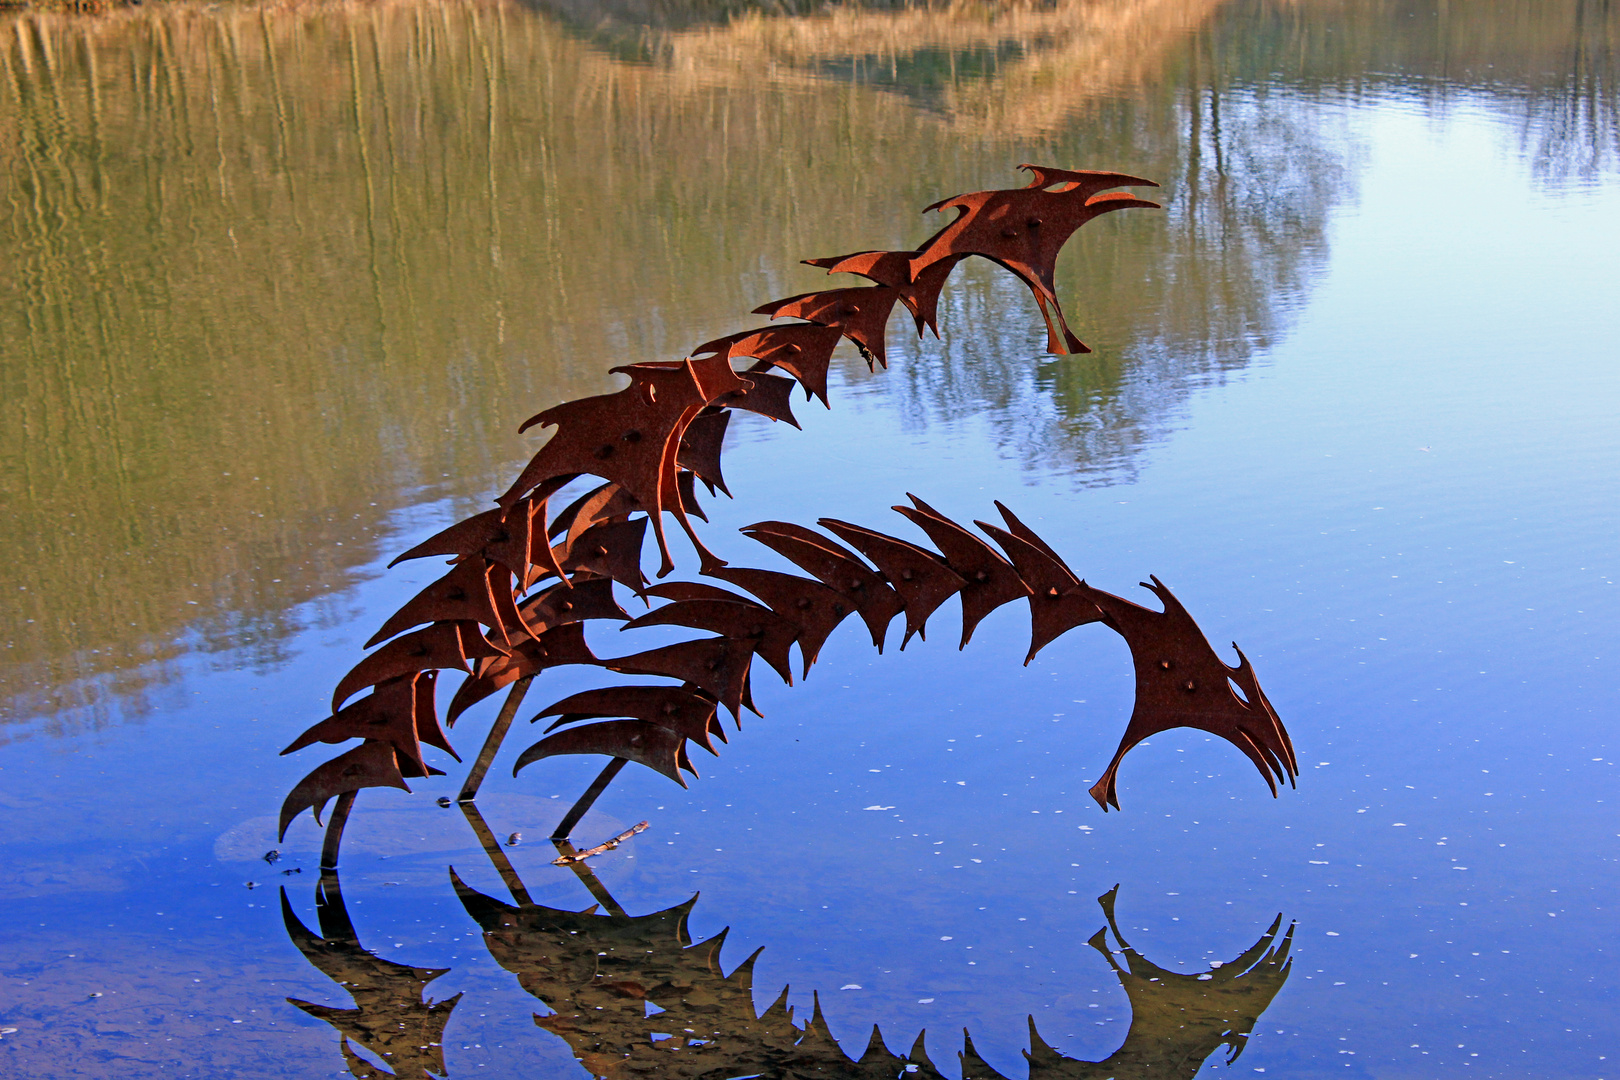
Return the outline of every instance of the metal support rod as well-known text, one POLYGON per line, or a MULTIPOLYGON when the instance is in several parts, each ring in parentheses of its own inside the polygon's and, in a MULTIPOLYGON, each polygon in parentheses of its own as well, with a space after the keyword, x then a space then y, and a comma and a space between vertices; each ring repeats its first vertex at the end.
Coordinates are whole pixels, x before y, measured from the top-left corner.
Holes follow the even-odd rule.
MULTIPOLYGON (((628 914, 616 901, 590 868, 582 861, 567 865, 574 872, 592 895, 611 915, 622 918, 628 918, 628 914)), ((577 854, 577 849, 566 839, 553 837, 552 841, 560 854, 565 856, 577 854)))
POLYGON ((458 796, 458 802, 466 803, 474 799, 491 764, 510 727, 533 676, 525 676, 513 685, 458 796))
POLYGON ((475 804, 463 801, 460 807, 474 831, 486 853, 511 894, 520 906, 532 906, 533 902, 521 879, 475 804))
POLYGON ((627 759, 616 757, 606 766, 558 825, 551 837, 554 841, 567 838, 575 826, 627 763, 627 759))
POLYGON ((326 829, 322 850, 320 866, 323 870, 336 868, 338 864, 338 856, 347 819, 355 801, 357 792, 352 790, 338 795, 326 829))
POLYGON ((1062 322, 1058 321, 1059 316, 1048 306, 1048 301, 1037 293, 1036 300, 1049 334, 1049 342, 1057 343, 1064 355, 1068 355, 1068 343, 1063 331, 1066 327, 1062 322))

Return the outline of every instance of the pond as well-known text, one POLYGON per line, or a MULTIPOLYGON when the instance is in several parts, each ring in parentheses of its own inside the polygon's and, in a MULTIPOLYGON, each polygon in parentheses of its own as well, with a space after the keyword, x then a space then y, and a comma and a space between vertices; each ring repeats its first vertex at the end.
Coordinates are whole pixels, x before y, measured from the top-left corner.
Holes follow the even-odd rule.
MULTIPOLYGON (((1057 0, 1049 5, 887 6, 343 0, 328 3, 150 4, 89 16, 0 13, 0 611, 8 636, 0 656, 1 1063, 11 1076, 1107 1076, 1620 1077, 1620 734, 1620 350, 1620 10, 1591 0, 1057 0), (938 339, 891 317, 886 370, 839 346, 824 406, 795 394, 796 428, 738 409, 725 435, 727 499, 700 489, 703 541, 734 565, 792 568, 738 528, 834 517, 924 543, 893 507, 912 493, 964 525, 1007 505, 1091 585, 1157 610, 1150 574, 1172 589, 1228 664, 1238 643, 1297 748, 1299 778, 1275 797, 1232 743, 1187 726, 1152 735, 1119 766, 1117 813, 1089 796, 1127 727, 1136 683, 1127 644, 1101 624, 1077 627, 1024 663, 1031 631, 1020 603, 990 613, 963 650, 955 600, 901 651, 898 622, 881 653, 851 619, 790 689, 756 663, 750 712, 683 787, 631 765, 574 828, 581 848, 649 822, 618 848, 567 868, 546 838, 603 761, 564 755, 512 771, 542 707, 604 680, 571 666, 538 677, 474 804, 454 802, 499 701, 468 709, 427 778, 359 793, 336 871, 321 871, 322 831, 305 812, 277 839, 283 796, 336 747, 277 754, 330 710, 329 693, 387 617, 445 570, 436 560, 389 561, 504 492, 545 437, 519 423, 555 404, 624 387, 611 366, 683 358, 699 344, 764 322, 749 311, 778 297, 853 283, 799 260, 922 244, 943 222, 922 208, 960 193, 1021 186, 1020 162, 1149 177, 1161 207, 1105 215, 1076 234, 1057 263, 1058 299, 1088 354, 1053 355, 1030 291, 986 259, 962 262, 940 299, 938 339)), ((682 635, 589 627, 597 656, 620 656, 682 635)), ((680 581, 699 561, 667 517, 680 581)))

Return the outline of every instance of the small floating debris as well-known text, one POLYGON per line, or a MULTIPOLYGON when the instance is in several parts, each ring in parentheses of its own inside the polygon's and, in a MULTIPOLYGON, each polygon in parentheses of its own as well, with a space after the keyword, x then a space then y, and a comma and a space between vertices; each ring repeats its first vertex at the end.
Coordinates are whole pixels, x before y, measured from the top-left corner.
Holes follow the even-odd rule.
POLYGON ((513 831, 506 840, 507 846, 513 847, 518 846, 522 840, 522 836, 520 832, 513 831))
POLYGON ((553 865, 564 866, 572 865, 599 854, 615 849, 621 843, 646 830, 649 826, 649 821, 644 820, 629 829, 597 846, 570 854, 561 855, 553 861, 553 865))
POLYGON ((268 864, 273 864, 281 858, 281 852, 277 849, 271 849, 262 856, 263 860, 268 864))

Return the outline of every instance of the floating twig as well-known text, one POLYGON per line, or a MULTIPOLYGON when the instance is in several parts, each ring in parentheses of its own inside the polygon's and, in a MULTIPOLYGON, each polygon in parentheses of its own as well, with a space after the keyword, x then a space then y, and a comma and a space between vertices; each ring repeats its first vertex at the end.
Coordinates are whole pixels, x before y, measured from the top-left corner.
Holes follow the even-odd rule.
POLYGON ((563 854, 553 861, 553 865, 568 866, 581 862, 593 856, 615 849, 619 844, 644 831, 649 827, 649 822, 644 820, 629 829, 597 846, 570 854, 563 854))

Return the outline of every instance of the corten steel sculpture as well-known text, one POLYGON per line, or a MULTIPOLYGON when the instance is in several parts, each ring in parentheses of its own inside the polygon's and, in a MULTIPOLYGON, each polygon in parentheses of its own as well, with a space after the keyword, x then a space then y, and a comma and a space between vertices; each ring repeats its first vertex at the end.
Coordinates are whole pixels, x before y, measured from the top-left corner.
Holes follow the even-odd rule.
MULTIPOLYGON (((583 863, 569 865, 597 903, 578 911, 537 904, 474 805, 463 809, 508 892, 511 901, 479 892, 450 869, 450 880, 492 958, 550 1011, 534 1023, 562 1039, 591 1076, 620 1080, 649 1075, 674 1078, 752 1075, 870 1080, 908 1075, 944 1080, 925 1050, 926 1032, 920 1032, 905 1053, 892 1052, 875 1024, 859 1058, 850 1057, 832 1036, 816 996, 809 1019, 796 1018, 787 987, 762 1013, 756 1011, 753 976, 760 949, 726 972, 720 958, 727 931, 695 943, 688 929, 697 896, 663 911, 631 916, 583 863)), ((1194 972, 1168 970, 1148 961, 1124 939, 1115 917, 1116 888, 1098 898, 1107 924, 1088 941, 1108 965, 1129 1000, 1129 1025, 1120 1047, 1101 1062, 1072 1058, 1049 1046, 1029 1017, 1029 1080, 1102 1080, 1113 1077, 1189 1080, 1223 1047, 1229 1065, 1241 1054, 1256 1023, 1290 976, 1293 925, 1284 928, 1280 914, 1254 944, 1233 960, 1194 972)), ((283 917, 290 937, 309 961, 353 996, 355 1008, 333 1008, 289 998, 293 1005, 339 1030, 345 1063, 355 1077, 381 1075, 350 1044, 380 1057, 399 1076, 444 1075, 442 1035, 461 994, 436 1003, 425 1000, 428 985, 446 969, 418 968, 380 959, 362 947, 343 905, 336 870, 326 869, 316 890, 319 935, 303 926, 282 889, 283 917)), ((1007 1080, 981 1058, 965 1030, 958 1063, 965 1078, 1007 1080)), ((555 842, 565 856, 574 849, 564 841, 555 842)))
POLYGON ((614 670, 685 678, 684 688, 612 687, 572 696, 535 717, 559 717, 547 731, 585 720, 595 721, 549 735, 523 752, 514 771, 549 756, 584 753, 636 761, 684 785, 682 771, 695 774, 685 743, 717 753, 710 736, 724 738, 716 703, 737 715, 746 692, 750 660, 756 652, 790 683, 788 645, 797 640, 806 674, 825 636, 851 613, 860 617, 880 651, 893 618, 906 614, 904 647, 912 635, 925 635, 926 619, 951 595, 961 595, 964 638, 991 609, 1022 598, 1030 605, 1031 643, 1026 663, 1058 636, 1077 626, 1098 622, 1125 637, 1137 672, 1137 703, 1117 753, 1091 792, 1101 807, 1117 806, 1116 775, 1121 758, 1134 746, 1157 732, 1184 725, 1219 735, 1246 753, 1276 795, 1278 781, 1292 781, 1298 770, 1291 742, 1240 650, 1237 668, 1223 663, 1177 599, 1156 578, 1145 584, 1164 606, 1157 611, 1087 585, 1034 532, 998 502, 1005 527, 977 523, 1006 553, 1003 559, 989 545, 913 496, 911 507, 895 507, 949 549, 947 555, 847 522, 825 519, 819 523, 865 553, 872 565, 821 532, 771 520, 742 530, 812 575, 808 579, 773 571, 724 567, 712 573, 758 596, 763 606, 711 586, 678 582, 649 590, 672 601, 625 625, 675 624, 711 630, 720 635, 602 664, 614 670))
POLYGON ((743 530, 809 575, 727 565, 702 543, 691 519, 704 519, 697 488, 729 494, 720 462, 731 409, 742 409, 795 425, 789 394, 794 382, 826 404, 829 363, 839 341, 850 340, 873 367, 887 364, 884 330, 896 302, 908 309, 919 333, 937 328, 938 296, 955 265, 975 254, 1001 264, 1028 285, 1045 320, 1052 353, 1086 351, 1067 326, 1052 279, 1057 252, 1078 227, 1109 210, 1158 205, 1112 189, 1151 183, 1125 174, 1022 166, 1033 175, 1026 188, 968 194, 934 204, 957 217, 913 252, 869 252, 807 261, 832 273, 857 273, 875 284, 793 296, 755 309, 780 321, 706 342, 681 361, 636 363, 611 369, 631 380, 622 391, 555 405, 523 424, 556 429, 493 508, 449 527, 394 560, 448 556, 451 569, 390 617, 367 644, 378 647, 337 683, 331 714, 286 748, 363 740, 300 780, 282 806, 280 833, 306 808, 319 815, 335 797, 322 862, 333 866, 355 792, 440 773, 422 755, 423 742, 456 756, 446 732, 469 708, 503 689, 508 693, 460 792, 462 802, 473 800, 534 678, 549 668, 576 664, 668 680, 667 686, 606 686, 556 702, 534 718, 556 718, 513 769, 561 754, 600 754, 610 761, 554 833, 564 838, 626 762, 635 761, 685 786, 684 774, 695 775, 688 743, 714 754, 726 737, 720 714, 753 710, 752 661, 756 655, 791 685, 791 647, 797 643, 802 677, 837 624, 856 613, 881 652, 889 623, 905 614, 902 648, 952 594, 961 597, 963 647, 988 612, 1020 598, 1030 603, 1032 634, 1029 657, 1074 626, 1098 621, 1126 637, 1138 675, 1137 703, 1119 750, 1091 792, 1101 806, 1117 808, 1116 773, 1122 756, 1150 734, 1180 725, 1201 728, 1231 741, 1253 761, 1271 787, 1298 774, 1292 746, 1241 653, 1235 669, 1219 659, 1180 604, 1156 578, 1149 586, 1164 607, 1156 612, 1090 586, 1003 506, 1003 525, 979 525, 1002 552, 920 501, 897 509, 922 531, 934 549, 843 521, 822 519, 831 536, 788 522, 763 522, 743 530), (597 657, 585 638, 585 622, 689 627, 709 635, 615 657, 597 657), (648 583, 641 552, 650 525, 664 578, 675 566, 664 529, 664 514, 672 514, 698 551, 701 572, 715 582, 648 583), (463 673, 440 724, 435 692, 440 671, 463 673), (633 621, 614 596, 615 584, 658 606, 633 621), (554 514, 550 502, 584 476, 603 481, 554 514))

